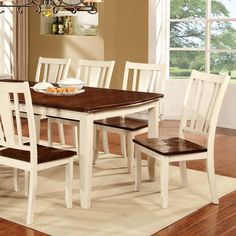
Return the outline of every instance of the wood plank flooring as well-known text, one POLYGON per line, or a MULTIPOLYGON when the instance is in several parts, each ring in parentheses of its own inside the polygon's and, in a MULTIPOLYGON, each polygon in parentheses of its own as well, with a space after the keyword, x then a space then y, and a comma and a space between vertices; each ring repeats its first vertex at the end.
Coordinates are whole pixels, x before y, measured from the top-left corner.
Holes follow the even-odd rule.
MULTIPOLYGON (((222 197, 219 205, 210 204, 204 207, 164 229, 152 235, 154 236, 180 235, 187 236, 203 235, 212 236, 218 235, 231 236, 236 235, 236 190, 226 196, 222 197)), ((225 129, 223 128, 218 128, 215 143, 215 161, 216 173, 218 174, 236 178, 236 130, 225 129)), ((45 234, 0 218, 0 235, 21 236, 29 235, 32 236, 47 236, 45 234)), ((178 121, 161 121, 160 133, 161 137, 170 137, 177 136, 178 132, 178 121)), ((110 133, 109 140, 110 152, 120 154, 119 136, 110 133)), ((204 171, 205 169, 205 164, 201 161, 193 161, 188 163, 188 168, 204 171)), ((43 122, 41 133, 41 139, 46 139, 47 129, 46 122, 43 122)), ((66 130, 66 140, 71 144, 71 131, 68 127, 66 130)), ((55 141, 58 141, 57 131, 55 128, 55 141)), ((202 144, 203 140, 195 140, 202 144)))

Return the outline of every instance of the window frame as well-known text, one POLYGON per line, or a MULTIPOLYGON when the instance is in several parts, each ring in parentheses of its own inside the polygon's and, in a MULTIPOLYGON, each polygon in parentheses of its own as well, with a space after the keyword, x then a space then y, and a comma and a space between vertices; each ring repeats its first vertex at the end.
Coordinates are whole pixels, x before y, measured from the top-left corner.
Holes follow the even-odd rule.
MULTIPOLYGON (((206 13, 205 18, 194 18, 174 19, 170 19, 170 0, 154 0, 156 5, 156 29, 155 33, 156 43, 156 53, 155 57, 156 59, 156 63, 166 63, 166 78, 172 81, 181 80, 186 80, 184 79, 170 79, 170 51, 184 51, 205 52, 205 64, 206 72, 210 73, 211 55, 212 53, 229 52, 236 53, 236 49, 217 49, 211 48, 211 24, 214 22, 236 22, 236 18, 229 17, 225 18, 211 17, 211 4, 212 0, 206 0, 206 13), (199 48, 176 48, 170 47, 170 22, 203 22, 205 25, 205 47, 199 48), (161 14, 158 14, 158 10, 160 12, 161 9, 161 14)), ((235 79, 230 82, 236 83, 235 79)), ((153 8, 153 1, 152 6, 153 8)), ((150 3, 149 8, 150 10, 150 3)), ((151 35, 148 36, 151 37, 151 35)))

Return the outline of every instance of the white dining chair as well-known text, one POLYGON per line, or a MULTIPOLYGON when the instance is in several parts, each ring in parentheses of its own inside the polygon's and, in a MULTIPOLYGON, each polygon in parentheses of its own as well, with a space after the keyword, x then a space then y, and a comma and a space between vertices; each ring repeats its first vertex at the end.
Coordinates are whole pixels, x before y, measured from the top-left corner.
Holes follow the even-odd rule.
MULTIPOLYGON (((115 61, 106 61, 88 60, 80 59, 79 58, 77 67, 76 78, 80 79, 80 80, 84 81, 85 85, 85 86, 103 88, 109 88, 115 63, 115 61)), ((48 120, 48 137, 49 145, 52 145, 52 124, 55 123, 70 125, 74 126, 73 132, 74 142, 77 151, 78 149, 78 142, 79 144, 78 135, 78 130, 79 126, 77 121, 62 119, 51 117, 48 120)), ((107 137, 106 133, 103 133, 103 138, 105 145, 107 142, 107 137)), ((61 144, 65 144, 65 142, 61 142, 61 144)))
MULTIPOLYGON (((142 63, 126 62, 122 86, 122 90, 127 90, 145 92, 162 93, 164 93, 165 64, 152 64, 142 63)), ((133 171, 134 147, 132 140, 137 135, 147 132, 148 128, 148 121, 145 119, 139 119, 140 114, 136 114, 136 117, 116 117, 95 121, 97 128, 104 131, 116 133, 120 134, 121 141, 122 155, 124 157, 128 156, 128 171, 131 172, 133 171), (128 149, 128 155, 126 155, 126 141, 125 137, 127 137, 128 149)), ((159 120, 163 112, 160 108, 159 113, 159 120)), ((159 106, 161 108, 164 106, 159 106)), ((95 158, 94 162, 97 160, 95 158)), ((97 155, 94 156, 97 157, 97 155)))
POLYGON ((182 117, 181 118, 178 137, 163 139, 136 138, 133 140, 135 144, 135 160, 136 165, 135 178, 135 189, 139 192, 141 183, 141 153, 145 153, 150 157, 160 162, 161 193, 162 205, 163 208, 167 208, 168 204, 168 195, 169 163, 175 162, 179 162, 182 181, 182 186, 187 186, 188 182, 186 165, 186 161, 204 159, 206 162, 208 178, 211 196, 213 204, 218 204, 218 200, 215 180, 214 161, 214 148, 215 132, 218 118, 222 103, 230 78, 229 76, 210 74, 203 72, 193 71, 189 80, 184 101, 182 117), (189 133, 198 136, 204 137, 206 142, 206 146, 202 146, 196 143, 190 141, 185 138, 185 133, 189 133))
MULTIPOLYGON (((71 62, 71 58, 53 58, 39 57, 36 72, 35 78, 35 82, 44 82, 55 83, 67 77, 69 68, 71 62)), ((41 119, 43 119, 48 118, 40 115, 39 115, 35 114, 35 120, 37 136, 37 139, 39 142, 40 138, 40 127, 41 119)), ((62 124, 58 124, 59 136, 60 142, 64 143, 64 131, 63 126, 62 124)), ((25 174, 25 195, 29 194, 28 193, 28 176, 26 172, 25 174)), ((15 190, 19 190, 18 183, 17 181, 13 181, 15 182, 14 186, 15 190)), ((17 172, 18 171, 14 170, 14 180, 18 180, 16 174, 17 172)), ((21 113, 21 116, 24 117, 24 113, 21 113)))
MULTIPOLYGON (((71 58, 51 58, 39 57, 36 73, 35 80, 35 82, 40 82, 40 81, 52 83, 56 83, 61 80, 66 78, 68 74, 69 67, 71 62, 71 58)), ((63 125, 59 125, 59 138, 62 143, 64 142, 64 134, 63 125)), ((40 121, 42 117, 40 116, 36 116, 36 121, 38 133, 37 132, 38 138, 39 140, 40 138, 40 121)))
POLYGON ((72 151, 57 149, 37 144, 36 129, 34 118, 31 95, 28 82, 16 82, 12 83, 8 82, 1 82, 0 91, 0 99, 1 103, 0 110, 0 145, 6 148, 0 151, 0 164, 11 167, 29 172, 29 183, 28 202, 26 222, 30 225, 33 221, 35 204, 38 171, 44 170, 53 167, 65 165, 66 173, 66 185, 65 190, 66 206, 71 209, 72 205, 72 190, 73 168, 73 157, 76 153, 72 151), (20 108, 22 106, 22 102, 24 102, 24 111, 26 115, 24 119, 24 123, 27 122, 28 132, 28 138, 29 142, 25 143, 24 141, 22 124, 23 124, 20 108))

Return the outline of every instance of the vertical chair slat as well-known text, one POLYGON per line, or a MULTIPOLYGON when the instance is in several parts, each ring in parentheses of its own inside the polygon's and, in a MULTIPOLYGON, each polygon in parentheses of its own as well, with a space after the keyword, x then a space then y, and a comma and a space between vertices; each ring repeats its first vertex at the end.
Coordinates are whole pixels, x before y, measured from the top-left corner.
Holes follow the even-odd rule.
POLYGON ((13 117, 10 100, 10 94, 5 93, 1 93, 0 96, 0 101, 5 101, 1 104, 0 109, 1 121, 3 126, 3 130, 2 138, 4 139, 4 143, 8 146, 10 146, 14 145, 15 140, 14 139, 14 122, 13 117))
POLYGON ((134 69, 133 73, 132 86, 131 90, 134 91, 136 90, 137 82, 137 69, 134 69))
POLYGON ((195 97, 195 101, 193 107, 193 111, 190 124, 190 128, 193 129, 194 129, 197 121, 198 113, 198 109, 200 104, 201 96, 201 91, 202 85, 201 81, 195 80, 194 81, 197 87, 196 92, 197 90, 195 97))
POLYGON ((56 81, 57 83, 60 79, 61 78, 62 78, 63 71, 64 67, 64 65, 59 65, 59 69, 57 74, 56 81))
POLYGON ((148 88, 147 92, 155 92, 157 91, 154 91, 155 87, 155 85, 157 82, 157 73, 158 75, 157 71, 151 71, 151 79, 150 79, 148 88))
POLYGON ((85 84, 88 84, 89 82, 89 67, 87 66, 85 66, 84 71, 84 80, 85 84))
POLYGON ((203 128, 203 132, 208 133, 209 125, 209 121, 211 120, 214 107, 216 100, 218 96, 218 94, 220 90, 220 84, 218 83, 214 83, 214 90, 213 94, 209 107, 208 112, 206 116, 206 121, 203 128))
POLYGON ((44 68, 43 81, 47 81, 47 76, 48 78, 47 74, 48 76, 48 64, 46 64, 45 63, 44 68))
POLYGON ((17 140, 19 145, 22 145, 23 141, 22 140, 22 127, 20 115, 19 105, 19 101, 18 94, 14 93, 13 95, 14 99, 14 106, 15 110, 16 124, 17 136, 17 140))
POLYGON ((105 80, 107 72, 107 68, 103 67, 100 71, 100 75, 99 86, 97 87, 103 88, 105 85, 105 80))

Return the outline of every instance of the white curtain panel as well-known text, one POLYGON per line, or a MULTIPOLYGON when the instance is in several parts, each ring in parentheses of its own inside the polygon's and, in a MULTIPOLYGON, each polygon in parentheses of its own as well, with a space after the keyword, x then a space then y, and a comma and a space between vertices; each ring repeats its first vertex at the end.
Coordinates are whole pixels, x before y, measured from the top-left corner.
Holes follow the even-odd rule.
MULTIPOLYGON (((29 17, 28 8, 23 8, 22 13, 18 13, 15 8, 13 14, 14 21, 13 22, 13 59, 14 57, 13 65, 13 69, 14 79, 21 80, 28 80, 28 27, 28 21, 29 17)), ((27 2, 24 0, 19 0, 18 3, 22 3, 27 2)))

